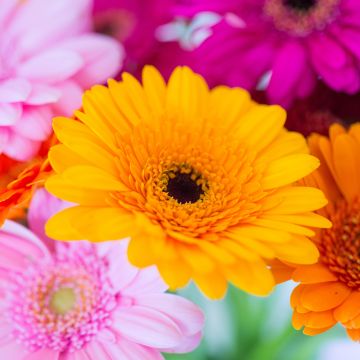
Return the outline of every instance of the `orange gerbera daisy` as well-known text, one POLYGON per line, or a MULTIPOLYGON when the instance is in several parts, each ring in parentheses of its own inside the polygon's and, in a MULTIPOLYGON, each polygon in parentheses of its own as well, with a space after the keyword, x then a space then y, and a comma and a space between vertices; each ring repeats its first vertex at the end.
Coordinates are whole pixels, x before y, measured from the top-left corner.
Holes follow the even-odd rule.
POLYGON ((98 241, 131 237, 128 253, 130 261, 139 268, 156 264, 164 279, 172 289, 184 286, 191 278, 209 297, 220 298, 226 290, 228 281, 253 294, 264 295, 269 293, 275 284, 266 260, 276 258, 302 264, 315 263, 318 257, 318 250, 308 238, 314 232, 307 227, 328 227, 329 221, 311 212, 323 206, 328 202, 319 189, 292 185, 317 167, 320 161, 309 154, 304 138, 300 134, 287 132, 283 127, 286 114, 281 107, 260 105, 252 102, 247 92, 238 88, 231 89, 222 86, 209 90, 203 78, 184 67, 176 68, 167 85, 154 67, 145 67, 143 74, 143 85, 126 72, 121 83, 110 79, 109 86, 95 86, 83 96, 83 110, 75 113, 77 120, 56 117, 52 126, 61 143, 50 150, 49 159, 57 174, 46 182, 47 189, 58 197, 80 204, 58 213, 47 223, 47 234, 58 240, 83 239, 98 241))
POLYGON ((51 168, 47 158, 47 153, 50 146, 54 144, 55 137, 51 137, 48 141, 44 142, 37 156, 31 161, 27 163, 19 162, 15 160, 11 159, 4 155, 0 155, 0 225, 4 222, 6 218, 18 218, 24 216, 24 211, 30 200, 33 192, 36 187, 43 185, 45 180, 51 172, 51 168))
POLYGON ((348 132, 342 126, 335 124, 330 127, 330 139, 316 134, 309 138, 310 152, 320 158, 322 166, 304 181, 309 185, 314 185, 323 190, 329 200, 328 206, 319 212, 332 220, 334 226, 330 229, 321 230, 314 239, 320 253, 319 263, 313 265, 297 266, 292 276, 295 281, 302 282, 295 289, 292 295, 291 304, 294 309, 293 324, 296 329, 304 327, 303 332, 308 335, 314 335, 324 332, 339 322, 346 328, 350 337, 355 340, 360 340, 360 194, 360 124, 353 125, 348 132))

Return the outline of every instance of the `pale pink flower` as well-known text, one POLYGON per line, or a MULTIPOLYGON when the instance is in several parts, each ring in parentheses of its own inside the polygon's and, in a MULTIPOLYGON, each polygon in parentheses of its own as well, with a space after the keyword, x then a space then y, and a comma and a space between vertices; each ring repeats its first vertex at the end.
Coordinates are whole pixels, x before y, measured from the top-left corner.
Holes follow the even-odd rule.
MULTIPOLYGON (((161 352, 188 352, 195 348, 200 341, 204 318, 199 308, 189 301, 179 296, 165 293, 167 289, 154 266, 140 270, 129 264, 126 254, 127 241, 121 241, 93 244, 87 242, 55 243, 51 250, 47 245, 51 240, 42 241, 37 234, 14 222, 8 221, 0 231, 0 358, 5 360, 158 360, 163 359, 161 352)), ((35 195, 35 199, 30 208, 30 227, 34 230, 41 229, 47 218, 63 205, 42 190, 35 195)))
POLYGON ((54 115, 70 115, 81 103, 81 95, 83 90, 97 83, 101 83, 116 75, 121 66, 124 55, 120 44, 111 38, 92 32, 92 0, 1 0, 0 11, 0 153, 21 161, 29 160, 35 155, 40 145, 51 133, 51 120, 54 115))

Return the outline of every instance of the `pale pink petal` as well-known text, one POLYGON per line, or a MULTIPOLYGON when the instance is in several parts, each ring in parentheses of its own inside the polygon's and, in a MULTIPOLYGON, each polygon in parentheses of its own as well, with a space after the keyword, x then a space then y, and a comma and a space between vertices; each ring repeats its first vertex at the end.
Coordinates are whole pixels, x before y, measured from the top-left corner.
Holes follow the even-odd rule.
POLYGON ((199 332, 191 336, 184 338, 183 342, 179 345, 179 346, 167 349, 161 349, 162 352, 171 353, 186 353, 191 352, 196 349, 199 345, 201 341, 202 337, 202 334, 203 333, 199 332))
POLYGON ((47 245, 49 249, 54 250, 54 245, 55 241, 46 236, 45 231, 45 225, 49 218, 53 215, 67 207, 67 203, 55 197, 50 194, 43 188, 36 190, 29 205, 28 218, 27 218, 30 230, 36 235, 47 245))
POLYGON ((109 37, 98 34, 89 34, 70 40, 62 45, 63 47, 76 52, 82 57, 84 64, 83 68, 76 74, 75 79, 83 88, 87 88, 96 83, 104 83, 110 78, 115 76, 122 65, 124 58, 124 52, 121 44, 109 37))
POLYGON ((132 306, 132 307, 121 309, 114 314, 114 318, 113 327, 124 337, 139 344, 156 348, 167 348, 174 347, 180 344, 184 337, 176 323, 168 317, 157 311, 148 308, 137 306, 132 306))
POLYGON ((34 84, 32 88, 32 90, 29 97, 26 101, 26 104, 31 105, 41 105, 53 103, 57 102, 61 96, 61 91, 58 89, 52 86, 41 84, 34 84))
POLYGON ((111 241, 99 243, 97 244, 96 248, 99 255, 106 258, 109 264, 108 276, 113 286, 115 291, 120 292, 124 294, 127 292, 122 290, 133 281, 136 277, 140 270, 130 264, 128 260, 127 253, 127 248, 129 241, 126 239, 119 241, 111 241))
POLYGON ((4 28, 8 19, 12 13, 17 4, 14 0, 1 0, 0 13, 0 30, 4 25, 4 28))
POLYGON ((161 278, 157 269, 155 266, 152 266, 147 268, 141 269, 138 273, 135 279, 127 286, 121 290, 122 293, 127 295, 134 296, 138 294, 147 294, 160 293, 165 292, 168 288, 165 282, 161 278))
POLYGON ((20 118, 22 114, 22 107, 20 104, 16 103, 14 104, 0 103, 0 126, 10 126, 15 124, 20 118))
POLYGON ((44 348, 38 351, 33 352, 25 356, 22 360, 58 360, 59 358, 59 352, 57 352, 53 350, 44 348))
POLYGON ((45 261, 51 259, 50 253, 48 251, 45 246, 33 233, 23 226, 12 221, 6 221, 0 230, 0 267, 6 269, 20 271, 32 262, 36 261, 40 258, 45 261))
POLYGON ((18 135, 31 140, 40 142, 45 140, 49 137, 52 132, 52 120, 53 114, 52 109, 48 106, 24 106, 23 111, 22 119, 15 124, 12 128, 12 131, 18 135))
POLYGON ((53 105, 55 113, 60 114, 63 116, 72 116, 75 110, 80 109, 81 105, 83 90, 75 81, 70 80, 65 82, 61 83, 56 86, 61 93, 61 95, 56 104, 53 105))
POLYGON ((91 15, 92 0, 79 0, 75 1, 71 0, 52 1, 44 0, 33 0, 24 2, 18 7, 18 11, 10 26, 6 27, 7 35, 17 40, 17 47, 23 56, 28 57, 54 45, 59 43, 61 40, 81 34, 87 31, 91 31, 91 15))
POLYGON ((0 351, 1 359, 6 360, 24 360, 24 355, 25 357, 28 353, 24 347, 18 344, 14 341, 10 341, 6 344, 2 344, 0 347, 0 351))
POLYGON ((21 135, 16 133, 10 130, 7 143, 4 149, 3 148, 3 153, 9 157, 21 161, 26 161, 32 159, 37 153, 40 147, 41 143, 38 141, 32 140, 21 135))
POLYGON ((108 351, 111 351, 114 357, 113 360, 117 359, 136 360, 164 360, 163 356, 155 349, 153 349, 133 343, 124 339, 121 339, 118 344, 112 345, 107 345, 109 344, 104 345, 108 351))
POLYGON ((88 355, 85 350, 86 349, 80 349, 80 350, 72 352, 64 352, 60 354, 59 359, 60 360, 93 360, 93 358, 91 358, 89 359, 88 355))
POLYGON ((11 78, 11 79, 0 81, 0 102, 21 102, 26 100, 30 94, 32 88, 31 84, 27 80, 19 78, 11 78))
POLYGON ((192 335, 197 333, 203 329, 205 318, 200 308, 188 300, 179 296, 171 294, 151 294, 147 295, 142 295, 135 298, 135 304, 156 310, 171 318, 179 327, 185 335, 192 335))
POLYGON ((49 84, 55 83, 61 81, 67 80, 81 69, 84 64, 82 58, 74 51, 58 48, 56 49, 48 50, 36 55, 20 65, 17 70, 18 76, 21 76, 33 81, 40 81, 49 84))

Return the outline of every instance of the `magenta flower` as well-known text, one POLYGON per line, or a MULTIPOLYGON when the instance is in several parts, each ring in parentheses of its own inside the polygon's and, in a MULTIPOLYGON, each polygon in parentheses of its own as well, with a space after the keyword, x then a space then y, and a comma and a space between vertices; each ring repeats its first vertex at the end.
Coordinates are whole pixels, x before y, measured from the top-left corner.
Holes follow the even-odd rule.
POLYGON ((330 87, 338 92, 355 93, 360 89, 360 2, 355 0, 188 0, 182 0, 186 5, 178 11, 186 16, 206 9, 224 14, 224 19, 213 28, 213 34, 195 51, 196 59, 194 63, 195 69, 203 73, 213 83, 222 83, 254 89, 261 84, 266 87, 268 99, 272 102, 288 106, 294 98, 303 98, 312 92, 319 77, 330 87))
POLYGON ((35 155, 42 141, 46 139, 51 132, 51 120, 54 115, 70 114, 81 105, 81 95, 83 90, 94 84, 103 82, 117 73, 121 66, 123 55, 121 46, 109 37, 92 33, 92 0, 63 0, 59 1, 39 0, 1 0, 0 13, 0 153, 21 161, 29 160, 35 155))
MULTIPOLYGON (((56 242, 52 249, 45 245, 51 240, 42 241, 37 234, 14 222, 8 221, 0 231, 0 358, 12 360, 85 360, 93 359, 156 360, 163 359, 160 352, 187 352, 195 348, 199 343, 204 320, 202 313, 193 303, 178 296, 164 293, 167 289, 155 268, 151 267, 140 270, 129 264, 126 255, 126 241, 107 242, 96 245, 85 242, 61 243, 56 242)), ((31 227, 36 224, 36 229, 41 229, 46 220, 43 215, 49 216, 62 205, 42 190, 36 196, 30 208, 31 227)))
POLYGON ((97 31, 111 35, 120 41, 124 46, 126 55, 124 69, 136 75, 140 74, 144 65, 155 65, 165 76, 169 75, 176 65, 185 64, 186 56, 176 41, 168 43, 159 41, 157 31, 160 26, 173 20, 173 16, 172 9, 176 0, 94 0, 94 10, 95 26, 97 31))

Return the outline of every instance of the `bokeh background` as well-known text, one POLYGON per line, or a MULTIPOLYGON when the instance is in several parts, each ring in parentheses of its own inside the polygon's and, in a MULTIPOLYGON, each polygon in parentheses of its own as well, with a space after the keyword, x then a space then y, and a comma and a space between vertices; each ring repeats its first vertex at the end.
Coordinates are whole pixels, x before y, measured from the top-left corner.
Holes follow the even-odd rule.
POLYGON ((340 326, 336 326, 326 333, 313 337, 306 336, 291 327, 291 311, 289 300, 291 291, 296 284, 292 283, 280 284, 269 297, 263 298, 248 295, 234 287, 230 287, 226 297, 222 300, 217 302, 206 300, 193 285, 181 291, 181 294, 189 298, 202 307, 206 315, 206 323, 203 341, 198 349, 191 354, 177 355, 167 355, 166 360, 356 360, 360 359, 360 345, 349 340, 345 335, 345 331, 340 326))

